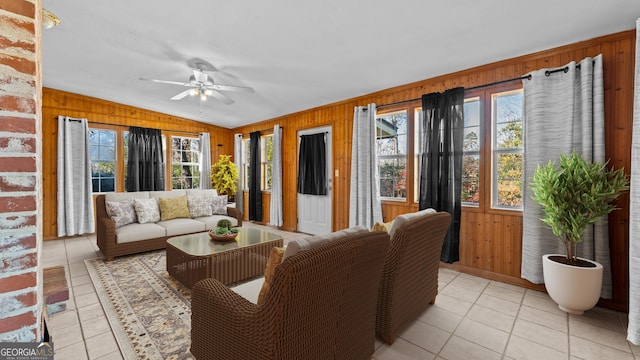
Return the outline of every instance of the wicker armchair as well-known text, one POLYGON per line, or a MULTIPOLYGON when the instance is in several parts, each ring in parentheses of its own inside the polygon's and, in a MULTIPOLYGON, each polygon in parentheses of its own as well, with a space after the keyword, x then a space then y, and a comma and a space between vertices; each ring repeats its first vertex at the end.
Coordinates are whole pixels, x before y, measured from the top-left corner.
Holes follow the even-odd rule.
POLYGON ((345 236, 314 249, 285 258, 277 268, 269 293, 260 305, 253 304, 214 279, 205 279, 195 284, 192 295, 192 308, 191 353, 198 359, 366 359, 373 355, 375 345, 375 311, 380 275, 389 244, 389 236, 385 232, 363 232, 345 236))
POLYGON ((382 275, 378 298, 376 324, 376 332, 381 339, 391 345, 396 339, 398 332, 425 310, 429 304, 435 303, 438 287, 438 271, 443 240, 448 230, 450 222, 450 214, 443 212, 436 212, 413 217, 399 224, 394 224, 391 230, 391 244, 385 262, 382 275))

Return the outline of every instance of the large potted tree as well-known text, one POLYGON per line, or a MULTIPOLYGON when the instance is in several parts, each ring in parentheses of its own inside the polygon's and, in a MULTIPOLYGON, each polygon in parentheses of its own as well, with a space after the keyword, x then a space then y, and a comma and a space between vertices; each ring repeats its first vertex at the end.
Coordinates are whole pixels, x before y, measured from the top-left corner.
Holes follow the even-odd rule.
POLYGON ((230 155, 224 155, 220 154, 217 162, 212 165, 211 172, 212 187, 216 190, 219 195, 227 195, 231 200, 237 191, 239 173, 237 167, 230 159, 230 155))
POLYGON ((603 269, 602 265, 594 261, 577 257, 577 245, 582 242, 585 229, 617 208, 611 203, 624 191, 628 189, 628 180, 622 169, 607 169, 607 163, 588 162, 575 151, 570 155, 561 155, 558 168, 553 160, 544 166, 538 166, 533 176, 530 187, 534 194, 533 200, 540 204, 544 212, 543 222, 549 226, 565 247, 566 254, 548 254, 543 256, 543 275, 547 292, 563 311, 574 314, 581 314, 595 306, 600 297, 603 269))

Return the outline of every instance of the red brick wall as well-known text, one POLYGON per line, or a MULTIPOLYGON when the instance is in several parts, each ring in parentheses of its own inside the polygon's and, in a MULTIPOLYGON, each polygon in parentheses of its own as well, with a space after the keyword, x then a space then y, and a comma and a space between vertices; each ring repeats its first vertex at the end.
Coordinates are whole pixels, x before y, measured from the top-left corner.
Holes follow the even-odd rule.
POLYGON ((0 0, 0 292, 0 341, 33 341, 40 338, 40 316, 42 312, 42 270, 38 265, 42 244, 40 210, 42 195, 39 190, 41 186, 40 164, 41 134, 40 116, 41 110, 41 41, 40 18, 41 0, 0 0))

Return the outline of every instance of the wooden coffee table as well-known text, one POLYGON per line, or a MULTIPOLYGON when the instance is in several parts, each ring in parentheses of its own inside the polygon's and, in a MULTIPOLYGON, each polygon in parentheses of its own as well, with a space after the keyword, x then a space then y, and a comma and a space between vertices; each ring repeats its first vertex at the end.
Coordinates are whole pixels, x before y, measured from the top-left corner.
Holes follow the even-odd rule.
POLYGON ((169 274, 175 278, 190 290, 196 282, 206 278, 214 278, 227 285, 263 274, 267 260, 273 247, 283 247, 283 238, 275 234, 253 228, 241 228, 235 241, 223 242, 212 241, 207 232, 173 237, 167 240, 166 253, 166 268, 169 274))

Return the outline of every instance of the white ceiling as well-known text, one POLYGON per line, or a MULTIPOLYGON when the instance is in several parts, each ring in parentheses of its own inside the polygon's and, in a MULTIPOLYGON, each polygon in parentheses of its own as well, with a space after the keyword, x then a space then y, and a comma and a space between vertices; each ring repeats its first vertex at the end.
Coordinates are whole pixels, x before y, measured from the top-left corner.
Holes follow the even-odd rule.
POLYGON ((230 128, 256 122, 404 84, 603 35, 635 28, 635 21, 640 15, 640 0, 542 0, 525 2, 513 0, 452 0, 448 1, 406 0, 323 0, 319 1, 265 0, 115 0, 105 1, 43 0, 43 7, 55 13, 62 21, 60 26, 43 32, 43 84, 47 87, 90 96, 230 128), (236 102, 228 106, 212 97, 201 103, 197 96, 175 101, 169 99, 186 88, 180 86, 141 81, 139 77, 185 82, 192 73, 189 65, 195 58, 213 65, 217 71, 210 73, 217 84, 250 86, 256 93, 224 92, 236 102))

